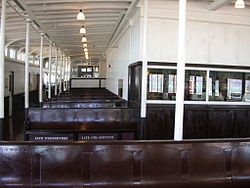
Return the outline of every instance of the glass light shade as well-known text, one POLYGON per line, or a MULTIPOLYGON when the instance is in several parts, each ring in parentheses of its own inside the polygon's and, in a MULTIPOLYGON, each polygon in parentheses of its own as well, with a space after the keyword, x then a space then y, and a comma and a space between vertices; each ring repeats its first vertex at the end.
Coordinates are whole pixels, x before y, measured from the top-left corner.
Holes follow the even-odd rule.
POLYGON ((82 42, 87 42, 87 38, 84 36, 83 35, 82 42))
POLYGON ((85 55, 88 55, 88 52, 85 52, 85 55))
POLYGON ((235 3, 234 7, 237 8, 245 8, 245 5, 244 0, 237 0, 235 3))
POLYGON ((88 49, 86 48, 84 48, 84 52, 88 52, 88 49))
POLYGON ((87 55, 84 57, 87 59, 89 59, 89 56, 87 55))
POLYGON ((86 32, 86 30, 83 25, 81 29, 80 28, 80 33, 83 34, 87 33, 86 32))
POLYGON ((77 20, 85 20, 85 16, 83 12, 82 13, 82 9, 80 9, 80 11, 77 15, 77 20))
POLYGON ((87 47, 87 43, 84 43, 83 46, 85 49, 87 47))

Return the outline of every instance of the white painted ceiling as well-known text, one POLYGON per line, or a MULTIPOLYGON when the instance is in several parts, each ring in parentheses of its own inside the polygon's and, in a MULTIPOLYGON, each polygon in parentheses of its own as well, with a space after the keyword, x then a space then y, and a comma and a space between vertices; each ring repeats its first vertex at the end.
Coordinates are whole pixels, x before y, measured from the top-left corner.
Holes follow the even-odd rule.
MULTIPOLYGON (((81 39, 83 35, 79 33, 79 31, 83 24, 87 30, 87 34, 86 34, 90 58, 94 58, 102 56, 109 45, 111 40, 120 24, 131 10, 136 8, 139 0, 8 0, 6 30, 6 45, 16 48, 20 51, 24 50, 25 42, 25 16, 27 16, 33 21, 32 25, 30 43, 30 53, 33 55, 38 56, 40 47, 40 32, 43 32, 47 34, 48 38, 45 42, 46 47, 45 52, 45 56, 48 55, 48 50, 49 40, 55 43, 56 47, 62 50, 67 56, 71 56, 71 58, 83 58, 84 54, 81 39), (76 17, 79 9, 83 9, 86 19, 82 21, 77 20, 76 17)), ((235 3, 235 0, 206 0, 209 4, 208 9, 215 10, 227 4, 235 3)))
MULTIPOLYGON (((33 21, 32 26, 38 30, 39 32, 36 32, 32 27, 30 41, 31 54, 39 56, 40 41, 40 37, 39 33, 43 32, 47 34, 49 39, 60 49, 67 55, 73 57, 79 57, 83 58, 84 54, 81 39, 83 34, 78 33, 83 24, 87 31, 86 35, 90 57, 97 57, 103 55, 112 37, 120 23, 125 17, 128 11, 138 3, 138 0, 9 0, 7 6, 6 39, 6 45, 19 50, 24 50, 25 42, 25 16, 27 16, 33 21), (86 19, 83 21, 76 20, 76 16, 80 9, 83 9, 86 19)), ((48 54, 48 48, 49 42, 47 39, 45 42, 46 47, 45 54, 48 54)))

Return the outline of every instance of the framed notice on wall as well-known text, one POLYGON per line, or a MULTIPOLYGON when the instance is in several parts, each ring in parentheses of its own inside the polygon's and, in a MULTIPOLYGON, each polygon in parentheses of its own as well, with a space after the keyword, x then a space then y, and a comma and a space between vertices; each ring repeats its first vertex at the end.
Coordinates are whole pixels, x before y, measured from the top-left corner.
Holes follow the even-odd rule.
POLYGON ((163 93, 164 76, 163 74, 162 74, 149 74, 149 92, 163 93))
POLYGON ((195 76, 190 76, 189 79, 189 94, 194 94, 195 80, 195 76))
POLYGON ((245 101, 250 101, 250 80, 246 80, 245 83, 245 101))
POLYGON ((196 94, 198 95, 202 95, 203 81, 203 77, 201 76, 196 76, 196 94))
POLYGON ((163 93, 163 87, 164 75, 162 74, 158 74, 157 77, 158 82, 157 83, 157 92, 159 93, 163 93))
POLYGON ((215 89, 215 96, 219 96, 219 80, 216 80, 215 83, 215 87, 214 85, 215 89))
POLYGON ((241 98, 242 90, 242 80, 240 79, 230 79, 229 77, 228 82, 228 88, 227 86, 228 92, 227 91, 228 97, 228 99, 239 99, 241 98))
POLYGON ((168 90, 168 93, 174 93, 174 89, 175 75, 171 74, 169 76, 168 90))

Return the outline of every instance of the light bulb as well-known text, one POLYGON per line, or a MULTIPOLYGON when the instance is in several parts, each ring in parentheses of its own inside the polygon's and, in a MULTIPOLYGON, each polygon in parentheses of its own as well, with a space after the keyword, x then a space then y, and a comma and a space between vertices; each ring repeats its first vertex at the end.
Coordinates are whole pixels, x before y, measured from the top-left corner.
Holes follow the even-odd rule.
POLYGON ((82 13, 82 9, 80 9, 79 13, 77 15, 77 20, 85 20, 85 16, 83 12, 82 13))
POLYGON ((84 43, 83 46, 85 49, 87 47, 87 43, 84 43))
POLYGON ((88 52, 88 49, 86 48, 84 48, 84 52, 88 52))
POLYGON ((244 0, 237 0, 235 3, 234 7, 237 8, 245 8, 245 5, 244 0))
POLYGON ((86 32, 86 30, 83 25, 81 29, 80 28, 80 33, 83 34, 87 33, 86 32))
POLYGON ((87 42, 87 39, 84 35, 82 38, 82 42, 87 42))

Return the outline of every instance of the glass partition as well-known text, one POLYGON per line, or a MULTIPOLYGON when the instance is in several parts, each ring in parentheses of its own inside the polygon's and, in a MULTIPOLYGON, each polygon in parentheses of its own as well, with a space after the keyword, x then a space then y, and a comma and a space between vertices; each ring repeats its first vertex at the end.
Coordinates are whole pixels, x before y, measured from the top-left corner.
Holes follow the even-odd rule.
MULTIPOLYGON (((246 70, 234 69, 233 68, 231 72, 230 69, 210 68, 187 67, 185 73, 185 101, 203 101, 208 103, 211 102, 250 102, 250 70, 248 69, 246 70)), ((163 66, 159 68, 158 67, 154 68, 151 66, 148 70, 148 77, 147 100, 159 100, 158 103, 162 100, 167 101, 176 101, 176 67, 170 67, 169 69, 163 66)))
POLYGON ((229 101, 233 102, 238 101, 250 101, 250 73, 229 72, 210 71, 209 83, 210 87, 209 88, 209 101, 229 101))
POLYGON ((206 99, 206 76, 207 72, 206 71, 192 70, 187 70, 185 73, 185 98, 183 99, 190 101, 205 101, 206 99))
POLYGON ((175 100, 176 96, 176 70, 174 69, 149 69, 148 72, 148 95, 147 99, 150 100, 175 100))

